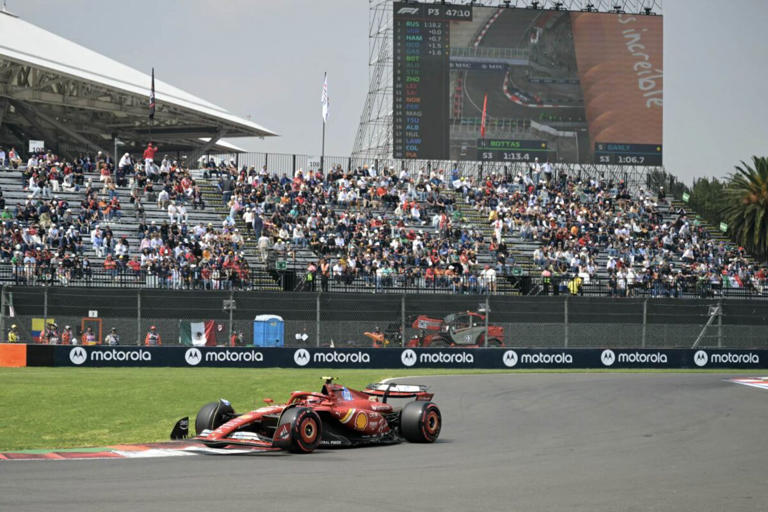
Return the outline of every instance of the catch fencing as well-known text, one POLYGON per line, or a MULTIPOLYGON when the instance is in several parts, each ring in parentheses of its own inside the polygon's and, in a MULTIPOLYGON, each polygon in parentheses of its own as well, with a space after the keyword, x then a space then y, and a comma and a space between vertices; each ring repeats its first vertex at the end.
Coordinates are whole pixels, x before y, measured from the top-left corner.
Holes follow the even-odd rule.
POLYGON ((301 293, 295 292, 191 291, 102 288, 60 288, 7 286, 3 288, 0 321, 3 342, 12 323, 16 324, 22 342, 34 342, 35 327, 54 320, 60 328, 69 324, 75 331, 83 325, 101 324, 103 336, 113 327, 118 329, 123 345, 140 345, 150 326, 157 326, 164 346, 178 344, 182 322, 215 321, 218 344, 226 344, 231 332, 241 331, 246 344, 252 343, 254 316, 262 314, 280 315, 285 321, 285 345, 293 347, 371 347, 372 341, 364 332, 381 332, 395 347, 404 344, 397 334, 404 330, 406 341, 419 334, 418 315, 440 320, 451 313, 488 310, 488 325, 503 327, 501 340, 506 347, 563 348, 768 348, 768 302, 732 299, 667 299, 552 296, 540 297, 351 293, 301 293))

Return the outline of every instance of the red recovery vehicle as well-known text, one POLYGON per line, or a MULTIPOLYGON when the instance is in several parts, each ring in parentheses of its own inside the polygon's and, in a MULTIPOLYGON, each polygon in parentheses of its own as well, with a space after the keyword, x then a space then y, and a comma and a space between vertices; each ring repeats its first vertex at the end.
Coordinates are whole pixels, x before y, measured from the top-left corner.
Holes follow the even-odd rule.
MULTIPOLYGON (((406 343, 406 347, 458 347, 467 348, 485 346, 485 316, 479 313, 468 311, 447 315, 444 319, 433 318, 426 315, 419 315, 412 320, 410 327, 418 331, 406 343)), ((385 332, 365 332, 364 335, 372 339, 374 348, 382 348, 388 346, 397 346, 401 345, 400 328, 399 324, 391 324, 385 332)), ((488 347, 504 347, 504 327, 496 325, 488 325, 488 347)))
MULTIPOLYGON (((375 444, 390 444, 404 441, 426 443, 434 442, 439 436, 441 428, 441 412, 431 400, 434 394, 427 392, 426 386, 405 385, 393 383, 373 383, 360 392, 334 383, 332 377, 324 377, 325 382, 320 392, 295 391, 285 404, 278 405, 265 398, 267 406, 237 415, 229 402, 223 399, 206 404, 198 412, 195 423, 197 437, 191 439, 212 448, 237 447, 249 447, 263 451, 276 450, 287 450, 297 453, 309 453, 320 447, 350 447, 375 444), (396 409, 388 399, 415 399, 396 409)), ((179 422, 173 432, 178 431, 179 422)))

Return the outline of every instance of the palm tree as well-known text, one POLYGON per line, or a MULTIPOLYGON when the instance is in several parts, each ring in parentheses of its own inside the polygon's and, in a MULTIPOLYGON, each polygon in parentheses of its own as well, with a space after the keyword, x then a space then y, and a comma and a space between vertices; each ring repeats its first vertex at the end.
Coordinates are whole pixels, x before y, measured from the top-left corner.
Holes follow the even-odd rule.
POLYGON ((728 225, 728 230, 735 241, 757 256, 765 258, 768 252, 768 158, 753 156, 753 167, 742 161, 742 166, 736 166, 736 172, 730 175, 728 184, 725 190, 725 205, 722 211, 724 217, 728 225))

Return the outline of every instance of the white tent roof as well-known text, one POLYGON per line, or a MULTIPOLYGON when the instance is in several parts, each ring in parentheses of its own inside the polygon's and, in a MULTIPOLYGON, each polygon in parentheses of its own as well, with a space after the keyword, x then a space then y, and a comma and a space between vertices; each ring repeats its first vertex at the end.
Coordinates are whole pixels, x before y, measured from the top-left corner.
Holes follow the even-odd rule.
MULTIPOLYGON (((143 73, 16 17, 0 12, 0 55, 18 61, 130 93, 149 97, 151 80, 150 74, 143 73)), ((155 79, 156 100, 158 104, 166 102, 236 125, 248 132, 252 136, 273 136, 277 134, 253 122, 236 116, 220 107, 157 79, 155 79)))

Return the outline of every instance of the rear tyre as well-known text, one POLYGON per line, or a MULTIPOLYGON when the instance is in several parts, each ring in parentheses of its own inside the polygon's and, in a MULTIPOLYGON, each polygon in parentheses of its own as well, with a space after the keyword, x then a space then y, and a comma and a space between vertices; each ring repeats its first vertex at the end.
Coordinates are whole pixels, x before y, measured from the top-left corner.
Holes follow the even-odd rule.
POLYGON ((206 404, 200 409, 196 417, 195 424, 195 431, 199 437, 204 430, 214 430, 236 415, 230 403, 225 400, 220 400, 206 404))
POLYGON ((410 442, 423 443, 432 443, 438 438, 441 430, 442 420, 440 411, 436 404, 431 402, 415 401, 407 404, 402 410, 400 416, 400 428, 402 436, 410 442))
POLYGON ((318 447, 322 439, 322 422, 318 414, 313 409, 302 407, 294 407, 285 410, 281 416, 276 430, 274 443, 277 447, 288 450, 294 453, 310 453, 318 447))
POLYGON ((502 341, 496 338, 491 338, 490 340, 489 338, 488 346, 491 347, 503 347, 504 345, 502 341))

